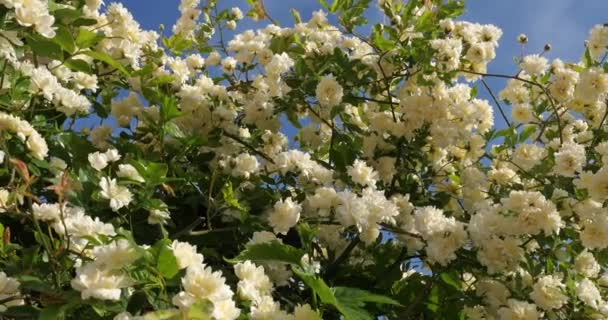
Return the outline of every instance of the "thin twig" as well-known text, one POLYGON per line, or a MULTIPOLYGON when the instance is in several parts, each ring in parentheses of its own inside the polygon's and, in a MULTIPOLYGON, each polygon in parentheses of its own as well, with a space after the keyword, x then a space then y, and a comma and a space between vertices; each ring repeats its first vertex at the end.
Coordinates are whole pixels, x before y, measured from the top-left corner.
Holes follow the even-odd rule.
POLYGON ((237 136, 232 134, 225 131, 222 134, 238 142, 250 150, 254 153, 260 156, 271 163, 274 164, 274 162, 272 158, 260 151, 259 151, 248 143, 237 136))
POLYGON ((482 77, 481 81, 484 86, 491 96, 497 107, 498 108, 501 115, 508 126, 511 127, 511 123, 510 122, 506 116, 503 109, 498 100, 485 80, 482 77))

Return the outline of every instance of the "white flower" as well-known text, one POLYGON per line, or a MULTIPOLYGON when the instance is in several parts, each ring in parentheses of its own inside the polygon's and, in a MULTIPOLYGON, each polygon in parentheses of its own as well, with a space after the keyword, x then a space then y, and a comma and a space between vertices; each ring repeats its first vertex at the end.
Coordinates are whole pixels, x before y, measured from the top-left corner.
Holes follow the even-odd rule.
POLYGON ((97 76, 95 75, 91 75, 81 72, 76 72, 73 76, 73 80, 76 84, 76 88, 79 90, 85 89, 89 89, 93 91, 97 91, 97 76))
POLYGON ((119 126, 124 127, 129 127, 131 120, 134 116, 139 115, 143 107, 140 102, 138 98, 136 93, 130 92, 128 96, 124 99, 119 101, 112 101, 111 108, 111 114, 116 120, 119 126))
POLYGON ((22 305, 25 303, 23 299, 21 299, 21 295, 19 290, 20 284, 16 279, 7 276, 4 272, 0 272, 0 300, 6 301, 0 305, 0 312, 6 311, 7 307, 14 306, 22 305))
POLYGON ((237 308, 235 302, 232 300, 226 299, 228 300, 223 300, 215 302, 213 306, 212 316, 214 319, 225 320, 233 320, 239 317, 240 313, 240 309, 237 308))
POLYGON ((116 179, 112 179, 105 177, 103 177, 100 182, 101 192, 101 196, 106 199, 110 200, 110 206, 113 211, 117 211, 121 208, 127 206, 132 200, 132 194, 126 187, 117 185, 116 179))
POLYGON ((121 293, 121 288, 127 287, 130 283, 126 275, 119 271, 111 271, 100 268, 95 263, 88 263, 77 269, 76 277, 71 282, 71 286, 76 290, 81 292, 81 298, 85 300, 90 298, 94 298, 104 300, 112 300, 116 301, 120 299, 121 293))
POLYGON ((0 151, 0 163, 1 165, 4 161, 5 156, 5 152, 1 150, 0 151))
POLYGON ((63 160, 59 158, 55 157, 51 157, 49 163, 50 170, 57 173, 57 172, 61 172, 67 168, 67 163, 63 160))
POLYGON ((498 315, 500 320, 535 320, 539 319, 541 315, 538 311, 535 305, 527 302, 513 299, 509 299, 507 307, 501 307, 498 311, 498 315))
POLYGON ((108 162, 115 162, 121 159, 121 155, 119 154, 118 150, 114 149, 109 149, 104 153, 108 162))
POLYGON ((259 301, 264 296, 270 295, 272 292, 272 283, 268 277, 264 272, 264 268, 261 266, 257 266, 249 261, 236 264, 234 267, 235 274, 240 280, 237 285, 237 292, 243 299, 255 302, 259 301))
POLYGON ((315 194, 306 198, 310 207, 314 209, 318 209, 318 214, 321 216, 329 216, 331 208, 337 206, 339 203, 339 199, 336 192, 334 188, 326 187, 321 187, 316 189, 315 194))
POLYGON ((528 170, 540 163, 546 154, 546 150, 542 147, 532 144, 519 144, 513 153, 513 162, 524 170, 528 170))
POLYGON ((290 68, 294 66, 294 62, 291 58, 287 53, 283 52, 282 54, 275 54, 272 58, 270 62, 265 65, 265 70, 266 68, 267 74, 271 77, 279 77, 283 73, 287 72, 290 68))
POLYGON ((241 176, 247 179, 253 174, 257 173, 259 169, 259 164, 257 158, 247 153, 243 153, 239 155, 234 159, 235 165, 232 171, 232 175, 237 176, 241 176))
POLYGON ((237 20, 239 20, 243 19, 243 14, 240 8, 236 7, 232 7, 230 12, 232 17, 237 20))
POLYGON ((91 105, 90 101, 86 97, 75 92, 71 90, 63 88, 59 88, 55 95, 55 99, 58 103, 57 110, 62 112, 69 116, 76 114, 87 114, 91 105))
POLYGON ((347 172, 354 182, 359 184, 365 186, 375 187, 376 182, 378 178, 378 173, 371 167, 369 165, 368 167, 364 160, 356 159, 352 166, 347 166, 347 172))
POLYGON ((573 177, 575 173, 579 173, 583 171, 583 167, 586 163, 585 148, 584 146, 573 142, 565 142, 561 147, 559 151, 554 154, 555 158, 555 166, 554 171, 558 174, 567 177, 573 177))
POLYGON ((180 269, 185 269, 191 266, 200 265, 203 263, 204 256, 197 252, 197 247, 192 245, 187 242, 181 242, 174 240, 169 248, 174 251, 173 252, 177 260, 177 263, 180 269))
POLYGON ((533 286, 533 290, 530 297, 538 306, 545 310, 558 309, 562 307, 568 301, 568 297, 563 292, 565 286, 557 276, 552 275, 548 275, 540 278, 533 286))
POLYGON ((598 289, 594 283, 588 279, 584 279, 577 283, 575 289, 576 294, 579 299, 592 308, 597 310, 602 303, 602 297, 598 289))
POLYGON ((209 66, 214 66, 219 64, 221 60, 221 56, 218 51, 214 51, 210 53, 205 62, 206 65, 209 66))
POLYGON ((270 224, 273 228, 275 233, 287 234, 290 228, 296 225, 299 220, 301 211, 302 209, 301 205, 291 199, 289 196, 287 199, 276 202, 273 209, 271 211, 268 219, 270 224))
POLYGON ((325 75, 318 84, 316 88, 316 96, 317 100, 322 107, 327 107, 327 108, 336 106, 341 103, 343 96, 343 89, 341 85, 336 81, 334 75, 325 75))
POLYGON ((5 212, 9 205, 8 203, 10 194, 8 190, 1 188, 0 189, 0 213, 5 212))
POLYGON ((187 268, 186 274, 182 279, 182 285, 186 294, 194 298, 193 301, 203 299, 207 299, 213 303, 232 299, 233 293, 229 286, 225 283, 226 279, 222 275, 220 271, 214 271, 210 268, 202 264, 196 264, 187 268))
POLYGON ((116 270, 128 265, 138 259, 138 255, 134 248, 131 245, 127 239, 120 239, 103 246, 99 246, 94 248, 92 253, 95 259, 92 263, 96 264, 98 267, 110 270, 116 270))
POLYGON ((245 244, 248 245, 266 243, 273 241, 277 241, 282 242, 282 240, 276 237, 276 235, 271 232, 265 231, 257 231, 253 233, 252 238, 245 244))
POLYGON ((226 73, 231 73, 235 70, 237 62, 236 59, 235 59, 231 57, 225 57, 221 62, 222 66, 222 70, 226 73))
POLYGON ((33 26, 37 32, 47 38, 51 38, 55 37, 55 31, 52 27, 55 19, 49 12, 48 3, 43 0, 31 0, 27 1, 21 1, 13 2, 15 9, 15 16, 18 23, 23 26, 33 26))
POLYGON ((546 58, 536 54, 533 55, 529 55, 524 57, 521 64, 521 68, 529 75, 539 75, 546 71, 548 67, 548 62, 546 58))
POLYGON ((132 314, 128 312, 122 312, 118 314, 112 319, 115 320, 132 320, 133 318, 132 314))
POLYGON ((89 136, 93 145, 97 148, 103 150, 107 149, 110 145, 107 141, 111 134, 113 129, 109 126, 105 125, 101 125, 96 127, 90 132, 89 136))
POLYGON ((575 270, 582 275, 589 278, 594 278, 598 276, 601 270, 601 266, 596 260, 593 254, 585 249, 585 250, 578 255, 575 260, 574 267, 575 270))
POLYGON ((608 199, 608 166, 604 165, 595 173, 587 171, 581 173, 579 179, 575 179, 574 183, 577 187, 587 189, 592 199, 603 202, 606 199, 608 199))
POLYGON ((144 178, 140 175, 136 168, 131 165, 127 164, 120 164, 118 167, 117 177, 126 178, 135 181, 141 182, 145 182, 144 178))
POLYGON ((446 217, 442 210, 429 206, 416 209, 414 216, 416 228, 421 234, 423 238, 428 242, 426 250, 429 261, 438 263, 445 266, 450 261, 456 259, 455 251, 464 245, 468 235, 464 229, 464 224, 458 221, 453 217, 446 217))
POLYGON ((147 220, 148 224, 160 224, 164 225, 168 223, 168 221, 166 221, 170 219, 170 213, 166 207, 164 208, 159 208, 150 210, 149 215, 147 220))
POLYGON ((108 163, 108 160, 106 154, 98 152, 95 152, 88 155, 88 160, 90 164, 95 170, 100 171, 107 167, 108 163))
POLYGON ((589 37, 586 44, 592 58, 597 59, 605 52, 608 45, 608 27, 604 25, 599 24, 594 26, 590 32, 589 37))
POLYGON ((61 216, 61 211, 59 203, 48 204, 50 203, 36 204, 36 203, 32 205, 32 212, 35 218, 42 221, 55 221, 59 220, 61 216))

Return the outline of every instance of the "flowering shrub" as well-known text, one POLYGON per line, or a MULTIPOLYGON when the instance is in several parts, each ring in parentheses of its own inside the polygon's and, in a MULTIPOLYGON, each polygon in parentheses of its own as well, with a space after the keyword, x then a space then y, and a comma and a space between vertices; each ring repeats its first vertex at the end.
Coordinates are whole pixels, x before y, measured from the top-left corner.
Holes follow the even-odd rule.
POLYGON ((259 0, 248 0, 247 17, 260 21, 260 28, 227 37, 245 15, 239 8, 221 10, 214 1, 182 0, 173 30, 145 31, 120 3, 102 4, 102 0, 0 0, 0 254, 0 317, 10 319, 370 319, 608 319, 608 277, 603 273, 608 264, 608 127, 606 123, 608 91, 608 26, 593 27, 580 62, 549 61, 541 54, 518 58, 516 75, 487 74, 487 65, 494 57, 502 32, 498 27, 454 20, 463 10, 463 3, 451 0, 402 1, 326 0, 307 22, 293 10, 293 27, 279 27, 259 0), (477 97, 477 87, 488 89, 486 77, 506 78, 506 87, 489 102, 477 97), (386 23, 368 25, 366 10, 380 10, 386 23), (498 110, 507 127, 495 128, 493 110, 498 110), (338 25, 328 23, 327 13, 336 15, 338 25))

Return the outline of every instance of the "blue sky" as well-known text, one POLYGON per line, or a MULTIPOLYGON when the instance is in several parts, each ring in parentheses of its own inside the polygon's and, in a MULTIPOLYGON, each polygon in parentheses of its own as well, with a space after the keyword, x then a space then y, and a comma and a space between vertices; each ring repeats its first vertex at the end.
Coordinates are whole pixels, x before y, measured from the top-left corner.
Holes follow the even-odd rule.
MULTIPOLYGON (((503 29, 504 33, 497 51, 497 58, 488 66, 488 72, 513 74, 517 71, 513 61, 513 56, 520 56, 521 49, 516 40, 517 35, 524 33, 528 36, 529 42, 525 49, 525 53, 539 53, 547 42, 552 45, 552 50, 547 54, 548 58, 560 58, 566 61, 578 61, 583 51, 584 42, 591 27, 607 22, 608 0, 466 0, 467 11, 461 19, 481 23, 494 24, 503 29)), ((178 8, 179 0, 120 0, 146 29, 157 29, 159 24, 164 24, 168 32, 179 15, 178 8)), ((321 8, 316 0, 266 0, 265 4, 270 14, 284 26, 292 26, 292 18, 288 10, 293 7, 300 12, 303 19, 307 20, 312 12, 321 8)), ((219 0, 220 7, 227 8, 238 5, 245 12, 247 6, 245 0, 219 0)), ((504 79, 488 79, 489 84, 497 94, 504 85, 504 79)), ((264 25, 253 23, 246 18, 237 30, 253 29, 264 25)), ((370 19, 379 13, 374 5, 370 10, 370 19)), ((495 119, 499 127, 504 124, 495 111, 495 119)), ((482 98, 489 98, 481 86, 479 92, 482 98)))

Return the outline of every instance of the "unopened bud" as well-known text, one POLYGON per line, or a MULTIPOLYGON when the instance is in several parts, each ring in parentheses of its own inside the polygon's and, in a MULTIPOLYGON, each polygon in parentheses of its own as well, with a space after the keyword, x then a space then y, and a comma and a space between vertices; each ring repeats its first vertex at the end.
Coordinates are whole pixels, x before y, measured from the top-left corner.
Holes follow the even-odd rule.
POLYGON ((517 41, 521 44, 526 44, 528 42, 528 38, 527 37, 525 34, 521 34, 517 37, 517 41))

